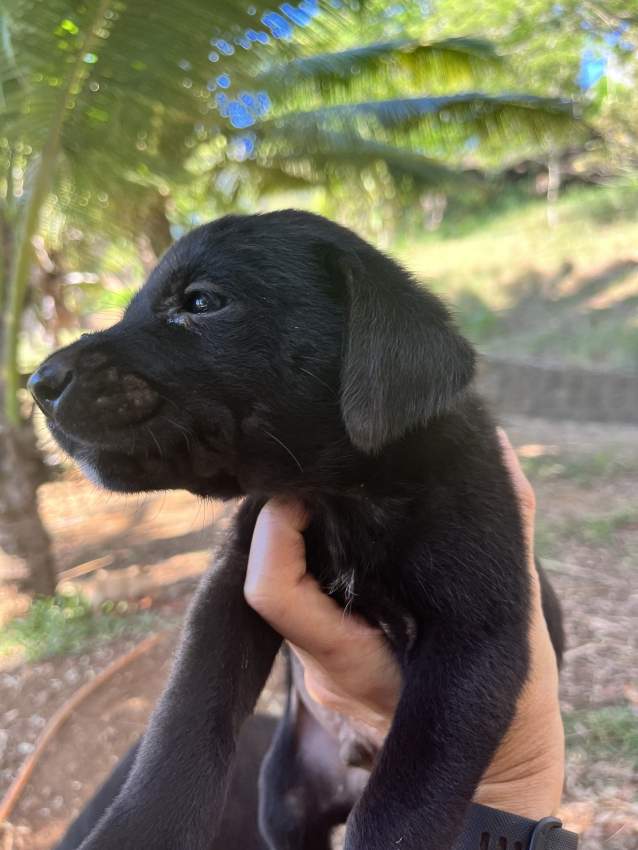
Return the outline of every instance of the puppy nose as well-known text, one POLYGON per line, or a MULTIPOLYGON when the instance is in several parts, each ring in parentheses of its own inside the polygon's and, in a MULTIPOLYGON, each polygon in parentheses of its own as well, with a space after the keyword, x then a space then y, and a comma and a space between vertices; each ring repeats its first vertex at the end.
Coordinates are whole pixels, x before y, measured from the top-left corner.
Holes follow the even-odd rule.
POLYGON ((56 403, 73 379, 73 372, 62 358, 53 357, 42 365, 29 379, 27 386, 41 410, 48 418, 54 414, 56 403))

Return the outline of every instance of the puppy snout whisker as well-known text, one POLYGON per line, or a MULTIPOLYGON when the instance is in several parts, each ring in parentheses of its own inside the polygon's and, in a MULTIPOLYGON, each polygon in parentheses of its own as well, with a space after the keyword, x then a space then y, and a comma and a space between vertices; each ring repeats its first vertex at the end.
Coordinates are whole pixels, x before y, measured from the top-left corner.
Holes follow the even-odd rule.
POLYGON ((186 446, 187 450, 190 455, 191 452, 191 446, 190 437, 195 435, 192 431, 190 431, 183 426, 176 422, 172 419, 164 414, 162 417, 165 420, 179 431, 180 431, 183 436, 186 446))
POLYGON ((147 426, 146 429, 156 446, 161 460, 165 459, 164 458, 164 453, 160 444, 152 430, 150 426, 147 426))
POLYGON ((338 394, 335 388, 333 387, 321 378, 313 373, 307 369, 303 367, 298 367, 299 371, 300 371, 312 378, 325 388, 329 390, 332 397, 338 398, 338 394))
POLYGON ((293 452, 283 441, 273 434, 267 430, 263 429, 266 434, 283 448, 293 460, 297 466, 300 471, 303 472, 303 467, 299 460, 293 452))
POLYGON ((176 410, 181 413, 181 409, 175 400, 166 395, 163 394, 157 390, 156 391, 158 395, 161 399, 169 404, 176 410))

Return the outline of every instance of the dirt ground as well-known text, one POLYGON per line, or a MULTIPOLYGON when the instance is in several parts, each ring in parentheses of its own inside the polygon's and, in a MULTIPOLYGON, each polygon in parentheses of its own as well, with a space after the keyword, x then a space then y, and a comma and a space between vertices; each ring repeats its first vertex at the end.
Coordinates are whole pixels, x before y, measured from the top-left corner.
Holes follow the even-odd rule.
MULTIPOLYGON (((638 542, 638 429, 560 424, 527 419, 510 420, 505 424, 536 489, 538 504, 537 547, 564 603, 569 644, 560 686, 569 748, 563 815, 567 825, 582 832, 582 850, 634 850, 638 843, 638 810, 635 775, 638 764, 637 600, 638 542)), ((75 582, 95 604, 110 598, 128 600, 130 612, 142 606, 155 614, 152 628, 162 636, 153 648, 92 693, 70 717, 46 749, 0 838, 1 850, 47 850, 142 729, 166 677, 182 617, 197 578, 208 562, 210 548, 227 524, 232 507, 200 503, 183 492, 133 500, 99 492, 73 473, 67 480, 44 486, 41 505, 55 544, 59 564, 66 582, 75 582)), ((0 796, 5 792, 51 716, 74 692, 142 638, 133 634, 83 648, 79 653, 28 663, 11 657, 0 670, 0 796)), ((0 591, 0 622, 26 604, 11 583, 11 565, 2 565, 5 580, 0 591)))

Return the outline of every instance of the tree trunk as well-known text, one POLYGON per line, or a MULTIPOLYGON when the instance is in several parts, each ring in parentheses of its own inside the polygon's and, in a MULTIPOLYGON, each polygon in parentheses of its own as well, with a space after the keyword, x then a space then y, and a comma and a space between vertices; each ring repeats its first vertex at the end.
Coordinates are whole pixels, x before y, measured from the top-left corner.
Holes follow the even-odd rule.
POLYGON ((167 216, 165 198, 158 194, 147 205, 141 219, 141 232, 136 241, 139 257, 145 273, 148 276, 157 264, 158 260, 171 245, 173 241, 170 229, 170 222, 167 216))
MULTIPOLYGON (((38 450, 31 420, 19 419, 17 426, 9 423, 5 410, 4 397, 6 390, 4 382, 0 380, 0 550, 23 561, 27 572, 25 583, 34 593, 50 595, 55 591, 56 575, 50 539, 39 515, 37 497, 37 488, 46 478, 46 469, 38 450)), ((0 351, 2 347, 4 328, 1 315, 6 308, 4 296, 6 292, 5 285, 10 272, 9 263, 12 232, 0 209, 0 235, 3 250, 0 255, 0 351)))
POLYGON ((8 424, 4 416, 0 413, 0 548, 10 556, 17 557, 25 562, 28 572, 28 577, 25 582, 34 593, 48 595, 54 594, 56 583, 56 573, 49 534, 44 526, 38 510, 37 489, 46 477, 45 468, 38 450, 31 421, 22 421, 17 428, 8 424))
POLYGON ((159 259, 163 254, 171 245, 173 241, 172 235, 170 229, 170 223, 166 213, 166 201, 164 197, 158 194, 154 201, 149 205, 143 225, 143 231, 148 239, 156 258, 159 259))

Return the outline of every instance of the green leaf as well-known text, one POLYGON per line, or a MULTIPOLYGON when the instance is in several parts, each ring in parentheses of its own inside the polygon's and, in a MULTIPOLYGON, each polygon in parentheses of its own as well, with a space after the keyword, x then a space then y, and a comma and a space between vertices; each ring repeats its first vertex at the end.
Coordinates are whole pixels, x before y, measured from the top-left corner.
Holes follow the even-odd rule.
POLYGON ((432 83, 465 84, 473 80, 484 70, 498 65, 500 60, 494 46, 488 41, 468 37, 426 42, 412 39, 400 39, 374 43, 337 52, 304 56, 285 63, 273 64, 254 76, 251 84, 267 89, 272 98, 289 98, 296 88, 305 94, 316 94, 323 97, 334 91, 343 96, 367 88, 369 92, 376 86, 387 87, 390 78, 394 77, 401 85, 419 88, 432 83))
POLYGON ((264 161, 270 169, 276 164, 287 177, 293 176, 309 184, 321 185, 330 170, 343 174, 344 170, 357 173, 378 163, 385 165, 388 174, 396 181, 409 177, 418 188, 445 187, 462 183, 479 183, 479 176, 474 172, 452 167, 416 151, 354 136, 346 133, 305 131, 301 127, 301 132, 283 133, 279 143, 272 142, 264 147, 260 154, 259 169, 264 161))
POLYGON ((574 126, 573 106, 570 101, 526 95, 494 95, 477 92, 466 92, 451 96, 402 98, 325 107, 313 110, 289 113, 262 123, 258 129, 264 137, 269 132, 293 132, 302 130, 306 133, 326 131, 349 132, 367 139, 377 139, 388 143, 420 145, 430 143, 439 153, 451 145, 463 143, 473 136, 511 139, 522 136, 540 141, 574 126))

